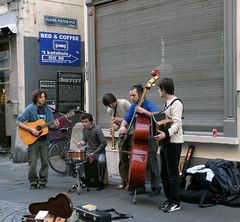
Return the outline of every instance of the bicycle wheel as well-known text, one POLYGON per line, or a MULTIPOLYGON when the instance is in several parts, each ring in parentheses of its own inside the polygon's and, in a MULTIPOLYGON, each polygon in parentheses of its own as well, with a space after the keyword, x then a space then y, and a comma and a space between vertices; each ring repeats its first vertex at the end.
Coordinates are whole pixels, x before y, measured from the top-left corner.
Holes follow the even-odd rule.
POLYGON ((70 141, 66 140, 56 140, 58 141, 53 141, 49 146, 49 156, 48 161, 51 168, 55 171, 62 174, 65 174, 67 169, 67 162, 66 164, 67 157, 67 153, 69 149, 70 141))

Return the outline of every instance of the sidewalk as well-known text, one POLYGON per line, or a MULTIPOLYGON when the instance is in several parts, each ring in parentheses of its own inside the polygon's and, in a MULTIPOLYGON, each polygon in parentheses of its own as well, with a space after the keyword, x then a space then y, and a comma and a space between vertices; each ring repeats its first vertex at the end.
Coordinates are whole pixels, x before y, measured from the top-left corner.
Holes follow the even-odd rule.
MULTIPOLYGON (((100 209, 114 208, 121 213, 131 214, 135 217, 132 219, 117 220, 119 221, 146 222, 171 222, 209 222, 207 221, 216 222, 236 222, 240 221, 240 210, 237 208, 222 206, 218 206, 203 208, 199 208, 198 205, 193 204, 181 203, 181 210, 171 213, 164 213, 160 210, 158 208, 159 203, 164 200, 163 195, 153 198, 149 197, 147 194, 137 195, 137 204, 133 205, 132 202, 133 197, 126 191, 120 190, 116 190, 116 186, 120 182, 118 177, 109 177, 109 183, 103 191, 96 191, 96 188, 90 188, 90 191, 83 190, 79 196, 75 191, 71 196, 74 206, 89 204, 94 204, 100 209)), ((46 202, 50 197, 54 197, 61 192, 66 192, 75 183, 75 178, 62 176, 53 172, 50 168, 49 175, 49 182, 46 190, 30 190, 27 178, 28 167, 27 163, 15 164, 6 156, 0 155, 0 167, 1 171, 0 186, 0 222, 21 222, 21 216, 28 213, 28 205, 33 202, 46 202)), ((149 184, 146 185, 149 191, 149 184)))

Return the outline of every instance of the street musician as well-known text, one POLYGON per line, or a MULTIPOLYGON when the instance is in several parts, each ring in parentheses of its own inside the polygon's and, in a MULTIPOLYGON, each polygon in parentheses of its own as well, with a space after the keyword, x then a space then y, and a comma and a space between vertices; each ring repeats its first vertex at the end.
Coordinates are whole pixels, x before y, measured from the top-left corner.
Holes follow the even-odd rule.
MULTIPOLYGON (((107 112, 112 118, 110 132, 112 136, 112 149, 115 149, 116 142, 115 133, 119 128, 125 114, 131 105, 129 101, 125 99, 116 99, 116 98, 113 94, 109 93, 108 93, 103 96, 102 101, 105 106, 108 107, 107 112)), ((128 187, 128 178, 129 160, 129 156, 127 152, 120 152, 123 151, 129 151, 129 147, 131 147, 131 146, 127 144, 131 142, 131 138, 128 138, 128 143, 124 143, 126 144, 126 146, 122 146, 122 141, 120 138, 118 145, 119 149, 120 147, 121 149, 119 153, 119 172, 121 179, 121 184, 117 186, 117 189, 124 189, 128 187)))

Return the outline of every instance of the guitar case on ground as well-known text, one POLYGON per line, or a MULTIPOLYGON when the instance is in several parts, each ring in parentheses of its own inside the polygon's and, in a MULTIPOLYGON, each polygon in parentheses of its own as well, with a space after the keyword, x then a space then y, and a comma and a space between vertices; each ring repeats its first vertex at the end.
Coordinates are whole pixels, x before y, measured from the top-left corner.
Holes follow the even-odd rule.
POLYGON ((40 221, 33 218, 37 215, 39 211, 48 211, 55 219, 58 217, 65 219, 69 218, 72 214, 73 210, 73 205, 70 196, 66 193, 60 193, 55 197, 53 197, 49 198, 47 202, 39 202, 31 203, 29 206, 29 213, 30 211, 31 215, 24 215, 22 218, 22 222, 35 222, 40 221))

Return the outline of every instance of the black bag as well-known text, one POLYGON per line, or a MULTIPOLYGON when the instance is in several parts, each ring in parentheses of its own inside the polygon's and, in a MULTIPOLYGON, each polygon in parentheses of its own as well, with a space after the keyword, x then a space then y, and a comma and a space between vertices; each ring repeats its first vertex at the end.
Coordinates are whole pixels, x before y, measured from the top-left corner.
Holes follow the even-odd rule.
POLYGON ((237 168, 234 162, 221 159, 217 159, 213 160, 209 160, 206 164, 206 167, 211 169, 213 171, 214 175, 214 180, 215 184, 213 184, 213 185, 216 190, 215 192, 216 192, 225 197, 229 197, 240 193, 240 182, 239 173, 237 168))
POLYGON ((218 196, 217 196, 214 194, 205 189, 199 190, 187 190, 180 188, 179 197, 181 201, 191 203, 199 204, 199 207, 203 208, 204 207, 215 206, 219 201, 218 196))
POLYGON ((186 174, 184 178, 182 178, 181 188, 180 193, 180 199, 187 202, 195 203, 199 203, 199 206, 202 207, 217 204, 221 204, 231 206, 240 206, 240 185, 239 172, 234 162, 221 159, 217 159, 213 160, 209 160, 206 164, 206 167, 212 170, 214 174, 211 182, 206 179, 206 173, 186 174), (187 190, 183 190, 186 186, 186 180, 187 176, 191 176, 191 182, 189 186, 187 186, 187 190))
POLYGON ((199 204, 199 207, 206 207, 213 206, 219 203, 223 198, 219 195, 214 192, 210 192, 214 189, 212 186, 210 181, 206 180, 206 173, 199 173, 191 174, 187 173, 184 178, 182 177, 181 176, 182 181, 179 194, 180 200, 186 202, 199 204), (190 177, 191 181, 190 185, 186 186, 186 177, 190 177))
POLYGON ((76 210, 76 211, 78 215, 79 219, 89 222, 110 222, 113 220, 130 218, 134 218, 133 217, 132 215, 124 214, 118 212, 114 209, 113 208, 104 210, 98 210, 98 209, 90 211, 83 209, 82 206, 77 206, 73 208, 76 210), (113 217, 109 212, 113 212, 118 216, 115 216, 113 217))

